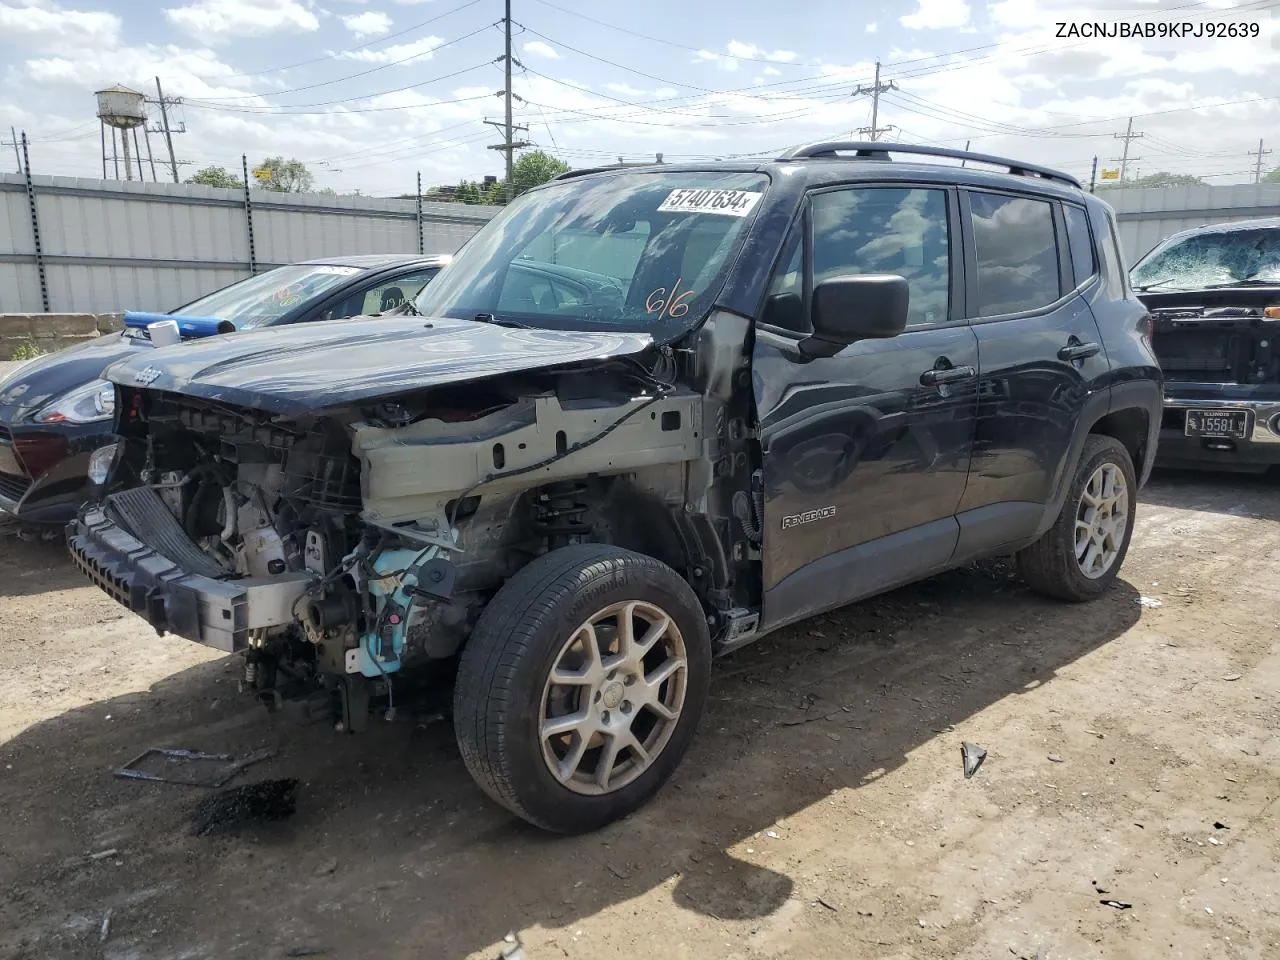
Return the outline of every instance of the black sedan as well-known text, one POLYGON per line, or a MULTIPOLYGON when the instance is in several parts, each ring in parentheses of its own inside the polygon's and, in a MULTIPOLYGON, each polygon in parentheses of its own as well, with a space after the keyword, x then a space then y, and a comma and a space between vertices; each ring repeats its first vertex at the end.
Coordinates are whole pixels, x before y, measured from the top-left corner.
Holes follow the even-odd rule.
POLYGON ((187 334, 233 325, 237 332, 271 326, 374 315, 402 308, 452 259, 446 256, 373 255, 330 258, 283 266, 227 286, 164 315, 127 315, 125 331, 29 361, 0 380, 0 515, 25 526, 41 526, 51 531, 71 520, 89 493, 88 472, 92 452, 110 440, 114 413, 114 388, 100 377, 105 368, 133 351, 152 347, 146 324, 167 316, 187 334))

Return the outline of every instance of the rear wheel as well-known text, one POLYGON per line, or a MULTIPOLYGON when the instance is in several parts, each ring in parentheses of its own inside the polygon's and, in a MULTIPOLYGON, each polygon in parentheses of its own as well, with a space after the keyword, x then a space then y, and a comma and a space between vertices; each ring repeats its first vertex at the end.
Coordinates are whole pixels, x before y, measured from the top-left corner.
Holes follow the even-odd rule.
POLYGON ((1137 481, 1132 461, 1126 447, 1111 436, 1091 435, 1087 440, 1067 500, 1057 521, 1036 543, 1017 554, 1018 568, 1025 582, 1036 591, 1062 600, 1088 601, 1102 594, 1117 576, 1129 546, 1136 507, 1137 481))
POLYGON ((540 827, 561 833, 594 830, 637 809, 670 777, 690 743, 708 693, 711 653, 705 616, 693 591, 673 569, 650 557, 606 545, 578 545, 556 550, 534 561, 509 580, 487 606, 463 652, 455 692, 455 727, 464 762, 480 786, 500 804, 540 827))

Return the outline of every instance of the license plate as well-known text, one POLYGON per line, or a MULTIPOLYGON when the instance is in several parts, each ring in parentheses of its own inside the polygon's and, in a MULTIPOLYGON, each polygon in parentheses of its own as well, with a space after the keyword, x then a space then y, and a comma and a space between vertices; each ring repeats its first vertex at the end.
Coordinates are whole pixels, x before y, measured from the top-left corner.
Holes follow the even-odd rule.
POLYGON ((1249 415, 1248 411, 1206 409, 1186 411, 1185 435, 1189 437, 1232 438, 1240 439, 1247 438, 1249 426, 1249 415))

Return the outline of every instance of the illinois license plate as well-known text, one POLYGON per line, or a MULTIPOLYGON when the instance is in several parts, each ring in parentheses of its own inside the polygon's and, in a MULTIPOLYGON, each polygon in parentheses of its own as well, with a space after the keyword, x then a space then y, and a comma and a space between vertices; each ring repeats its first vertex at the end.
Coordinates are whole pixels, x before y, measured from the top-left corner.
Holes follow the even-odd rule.
POLYGON ((1184 434, 1189 437, 1230 438, 1240 439, 1247 438, 1249 427, 1249 412, 1241 410, 1222 410, 1205 409, 1201 410, 1187 410, 1184 434))

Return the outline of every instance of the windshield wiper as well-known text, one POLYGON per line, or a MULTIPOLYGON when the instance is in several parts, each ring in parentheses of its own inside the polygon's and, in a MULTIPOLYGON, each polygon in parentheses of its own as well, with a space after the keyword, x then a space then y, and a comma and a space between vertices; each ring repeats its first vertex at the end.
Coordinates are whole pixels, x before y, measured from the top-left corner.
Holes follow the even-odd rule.
POLYGON ((478 313, 473 318, 474 321, 516 329, 532 329, 529 325, 520 322, 510 318, 498 317, 490 313, 478 313))
POLYGON ((1203 289, 1215 289, 1228 288, 1242 286, 1276 286, 1280 287, 1280 279, 1268 279, 1249 278, 1245 279, 1208 285, 1203 289))
POLYGON ((1144 292, 1153 288, 1159 286, 1178 280, 1178 276, 1171 276, 1133 288, 1138 292, 1144 292))

